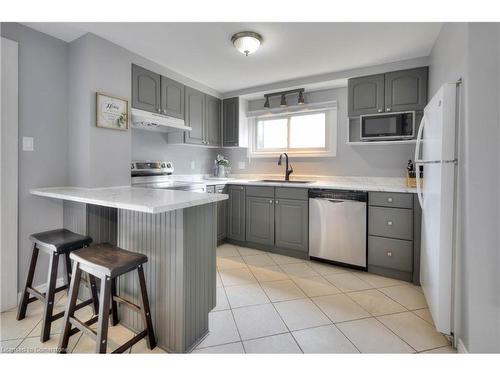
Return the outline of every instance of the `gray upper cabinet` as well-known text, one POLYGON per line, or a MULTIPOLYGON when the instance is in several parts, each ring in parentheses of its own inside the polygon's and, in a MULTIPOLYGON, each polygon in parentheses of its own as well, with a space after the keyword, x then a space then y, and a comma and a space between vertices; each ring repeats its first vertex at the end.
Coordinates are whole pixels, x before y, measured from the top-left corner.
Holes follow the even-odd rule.
POLYGON ((395 112, 413 110, 423 110, 427 102, 427 93, 428 71, 428 67, 399 71, 385 74, 385 112, 395 112))
POLYGON ((367 114, 376 113, 380 113, 384 111, 384 87, 385 83, 384 74, 368 76, 349 79, 348 84, 348 115, 351 117, 367 114))
POLYGON ((308 252, 308 200, 282 199, 275 199, 275 245, 278 247, 308 252))
POLYGON ((239 145, 239 99, 238 97, 223 99, 223 147, 233 147, 239 145))
POLYGON ((209 95, 205 95, 205 106, 206 110, 205 129, 205 141, 207 145, 216 146, 220 146, 221 130, 221 100, 215 97, 209 95))
POLYGON ((185 86, 182 84, 176 81, 163 76, 161 78, 161 104, 162 114, 182 119, 184 119, 184 114, 185 86))
POLYGON ((238 185, 229 185, 227 188, 227 192, 229 196, 227 211, 227 238, 238 241, 245 241, 245 187, 238 185))
POLYGON ((205 125, 205 94, 199 91, 189 87, 185 87, 185 119, 186 125, 191 127, 193 129, 185 133, 185 143, 194 144, 205 144, 205 135, 204 131, 205 125))
POLYGON ((247 197, 246 202, 246 241, 263 245, 274 246, 274 201, 272 197, 247 197))
POLYGON ((428 67, 422 67, 418 68, 392 72, 382 74, 352 78, 348 80, 348 117, 356 117, 362 115, 390 112, 411 111, 419 111, 423 109, 427 103, 428 67))
POLYGON ((154 73, 139 66, 132 64, 132 107, 146 111, 160 113, 161 111, 161 75, 154 73))

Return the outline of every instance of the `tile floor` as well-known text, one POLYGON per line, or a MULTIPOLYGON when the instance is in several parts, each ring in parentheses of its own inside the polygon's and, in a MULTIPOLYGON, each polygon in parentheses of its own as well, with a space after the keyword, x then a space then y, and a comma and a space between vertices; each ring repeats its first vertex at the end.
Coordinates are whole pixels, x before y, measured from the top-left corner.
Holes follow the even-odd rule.
MULTIPOLYGON (((193 353, 420 353, 455 353, 453 349, 442 335, 436 332, 423 295, 419 287, 404 282, 350 269, 268 253, 248 248, 225 244, 217 248, 217 305, 209 315, 210 333, 195 349, 193 353)), ((53 323, 51 339, 42 345, 39 340, 42 305, 38 302, 29 305, 27 317, 21 322, 15 321, 16 311, 12 310, 1 314, 0 325, 0 352, 35 353, 56 351, 61 329, 61 319, 53 323)), ((69 350, 74 353, 94 353, 94 341, 80 333, 71 337, 69 350)), ((132 337, 134 333, 122 326, 110 327, 108 350, 112 350, 132 337)), ((130 353, 165 353, 160 348, 149 351, 142 340, 131 349, 130 353)), ((57 295, 56 312, 62 310, 66 301, 65 291, 57 295)), ((80 318, 87 319, 92 316, 92 308, 86 307, 78 312, 80 318)))

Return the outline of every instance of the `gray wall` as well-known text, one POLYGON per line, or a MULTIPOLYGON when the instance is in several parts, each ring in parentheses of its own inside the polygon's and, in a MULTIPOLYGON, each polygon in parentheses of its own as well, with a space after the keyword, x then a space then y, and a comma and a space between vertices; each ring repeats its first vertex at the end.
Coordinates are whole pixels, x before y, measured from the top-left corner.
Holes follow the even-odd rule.
POLYGON ((500 275, 498 271, 500 267, 499 240, 500 205, 498 195, 500 188, 500 154, 498 146, 500 137, 498 104, 500 100, 500 29, 498 24, 474 24, 450 23, 444 25, 430 56, 430 94, 435 93, 443 83, 453 81, 462 77, 464 82, 461 89, 461 113, 459 146, 458 205, 458 221, 457 225, 458 239, 456 250, 457 271, 456 276, 456 299, 455 303, 457 316, 455 336, 459 338, 469 352, 500 352, 500 275))
MULTIPOLYGON (((336 100, 338 108, 337 117, 337 153, 336 157, 306 158, 291 157, 295 174, 314 175, 372 176, 386 176, 391 177, 404 176, 407 159, 413 159, 414 153, 414 145, 382 145, 378 146, 370 145, 353 146, 346 144, 347 136, 347 87, 333 89, 306 93, 305 97, 308 103, 336 100)), ((277 165, 277 158, 257 158, 247 159, 247 149, 223 149, 222 153, 228 156, 232 164, 232 172, 237 173, 264 173, 268 174, 283 173, 284 167, 277 165), (238 164, 241 160, 246 163, 246 169, 238 169, 238 164)), ((249 109, 263 108, 264 100, 258 100, 249 102, 249 109)))
POLYGON ((213 163, 218 151, 222 150, 193 146, 167 144, 167 134, 143 130, 132 129, 132 160, 159 160, 172 161, 174 165, 174 174, 207 174, 212 172, 213 163), (193 169, 190 167, 193 160, 195 164, 193 169))
MULTIPOLYGON (((19 42, 19 207, 19 225, 18 286, 23 286, 31 252, 31 244, 27 237, 32 233, 62 227, 62 201, 31 196, 29 192, 29 188, 49 186, 63 186, 67 184, 68 156, 67 144, 68 134, 67 128, 68 116, 67 110, 68 106, 68 58, 67 43, 15 23, 1 23, 1 36, 19 42), (34 136, 34 152, 22 151, 22 136, 34 136)), ((35 283, 45 283, 47 272, 45 255, 42 255, 36 275, 35 283)))

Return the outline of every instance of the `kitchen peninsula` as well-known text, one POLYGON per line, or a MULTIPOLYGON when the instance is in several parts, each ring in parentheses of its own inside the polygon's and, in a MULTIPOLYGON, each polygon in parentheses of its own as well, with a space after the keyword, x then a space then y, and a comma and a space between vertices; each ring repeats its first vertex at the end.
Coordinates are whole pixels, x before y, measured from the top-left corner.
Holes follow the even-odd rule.
MULTIPOLYGON (((167 351, 181 353, 190 351, 208 332, 208 312, 214 308, 216 301, 216 202, 228 199, 226 194, 211 194, 130 187, 93 188, 60 187, 31 189, 29 193, 39 196, 63 200, 63 223, 65 228, 81 234, 91 235, 95 243, 108 242, 121 248, 147 255, 149 260, 145 267, 145 274, 155 332, 159 346, 167 351)), ((126 298, 137 302, 138 295, 137 284, 131 275, 124 275, 119 279, 118 292, 126 298)), ((142 330, 142 321, 137 313, 121 309, 121 323, 137 332, 142 330)))

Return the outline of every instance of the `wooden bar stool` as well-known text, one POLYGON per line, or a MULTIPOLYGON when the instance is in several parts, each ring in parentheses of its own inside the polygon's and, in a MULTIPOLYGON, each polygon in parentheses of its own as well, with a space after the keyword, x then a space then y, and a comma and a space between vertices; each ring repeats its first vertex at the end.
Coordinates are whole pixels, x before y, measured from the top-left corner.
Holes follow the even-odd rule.
POLYGON ((127 251, 109 244, 99 244, 71 252, 70 257, 73 261, 73 276, 70 287, 68 302, 64 317, 64 330, 61 336, 59 346, 60 352, 65 353, 72 333, 72 325, 96 340, 96 353, 106 353, 108 328, 111 300, 112 324, 116 325, 119 321, 118 317, 117 304, 121 304, 141 314, 145 329, 112 353, 122 353, 140 340, 147 337, 147 345, 149 349, 154 349, 156 345, 144 275, 143 266, 148 260, 146 255, 127 251), (95 323, 89 321, 84 323, 74 316, 80 279, 82 271, 101 279, 100 292, 100 300, 98 318, 97 331, 91 328, 90 324, 95 323), (116 277, 137 269, 140 289, 140 306, 116 295, 116 277))
MULTIPOLYGON (((33 302, 39 300, 44 304, 44 308, 40 340, 45 343, 50 337, 50 331, 52 322, 64 316, 64 311, 53 315, 54 299, 55 293, 68 288, 71 278, 71 264, 69 256, 72 251, 88 246, 92 241, 91 237, 77 234, 66 229, 57 229, 54 230, 32 234, 29 239, 33 242, 33 249, 28 274, 17 314, 17 320, 21 320, 25 318, 28 304, 33 302), (50 256, 49 262, 47 286, 45 294, 33 288, 33 280, 39 253, 39 249, 45 252, 50 256), (65 275, 65 285, 56 288, 57 274, 60 255, 64 255, 66 272, 65 275)), ((98 303, 97 290, 94 276, 89 276, 89 287, 91 291, 92 298, 82 302, 75 306, 76 310, 93 303, 95 313, 97 313, 98 303)))

